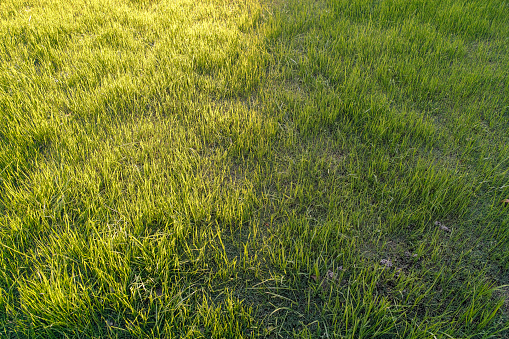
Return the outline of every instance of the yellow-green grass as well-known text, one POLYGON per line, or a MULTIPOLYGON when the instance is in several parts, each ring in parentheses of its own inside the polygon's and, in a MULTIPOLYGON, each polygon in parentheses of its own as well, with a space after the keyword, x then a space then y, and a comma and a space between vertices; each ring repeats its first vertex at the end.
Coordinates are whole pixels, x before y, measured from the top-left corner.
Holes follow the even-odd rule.
POLYGON ((0 336, 17 338, 251 338, 501 338, 508 336, 509 212, 499 201, 509 197, 509 30, 507 1, 443 0, 337 0, 261 2, 257 0, 169 0, 135 1, 107 0, 5 0, 0 3, 0 336))

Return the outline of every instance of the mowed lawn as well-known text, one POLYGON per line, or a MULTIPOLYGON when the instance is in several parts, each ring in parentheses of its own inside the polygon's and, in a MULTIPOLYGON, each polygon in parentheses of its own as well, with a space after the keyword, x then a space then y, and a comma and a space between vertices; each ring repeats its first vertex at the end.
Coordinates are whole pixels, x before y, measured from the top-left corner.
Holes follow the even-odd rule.
POLYGON ((0 0, 0 338, 509 338, 509 201, 509 137, 509 3, 504 0, 24 0, 0 0))

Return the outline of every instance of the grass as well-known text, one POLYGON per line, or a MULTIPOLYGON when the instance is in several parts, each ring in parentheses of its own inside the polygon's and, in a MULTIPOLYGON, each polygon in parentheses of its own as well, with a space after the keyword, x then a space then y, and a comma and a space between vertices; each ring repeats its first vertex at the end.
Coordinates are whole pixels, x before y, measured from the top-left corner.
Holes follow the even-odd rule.
POLYGON ((0 4, 0 334, 7 338, 480 338, 509 337, 509 210, 499 202, 509 196, 509 25, 506 19, 508 1, 438 0, 337 0, 260 2, 256 0, 234 1, 6 0, 0 4))

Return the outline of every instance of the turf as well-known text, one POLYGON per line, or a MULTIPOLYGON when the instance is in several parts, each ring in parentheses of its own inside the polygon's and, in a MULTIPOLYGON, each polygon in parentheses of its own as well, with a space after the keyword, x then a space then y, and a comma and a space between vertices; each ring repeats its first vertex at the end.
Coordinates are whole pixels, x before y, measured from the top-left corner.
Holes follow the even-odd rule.
POLYGON ((0 8, 0 334, 9 338, 509 338, 509 207, 500 202, 509 197, 509 4, 502 0, 315 0, 263 2, 256 0, 130 0, 2 0, 0 8))

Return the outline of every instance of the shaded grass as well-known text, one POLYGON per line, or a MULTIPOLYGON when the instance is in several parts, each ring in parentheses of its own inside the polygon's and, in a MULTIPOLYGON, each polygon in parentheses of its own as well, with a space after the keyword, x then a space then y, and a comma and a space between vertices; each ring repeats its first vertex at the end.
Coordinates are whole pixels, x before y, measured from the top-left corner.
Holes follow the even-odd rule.
POLYGON ((271 5, 250 1, 157 1, 35 2, 31 4, 11 1, 1 3, 0 74, 0 193, 1 229, 0 322, 5 336, 34 337, 399 337, 403 338, 454 337, 502 337, 507 335, 507 307, 504 302, 508 260, 507 211, 498 202, 508 195, 507 161, 508 73, 506 5, 505 1, 347 1, 283 2, 271 5))

